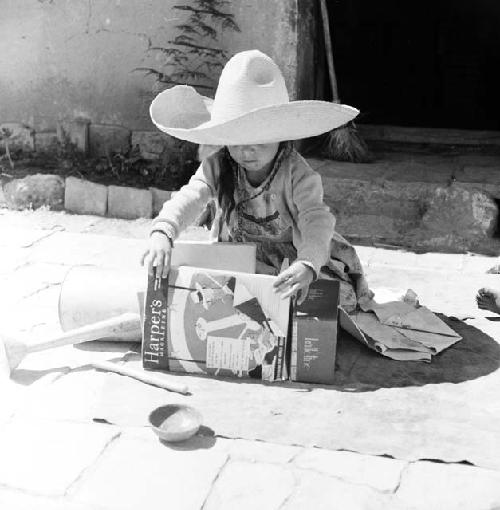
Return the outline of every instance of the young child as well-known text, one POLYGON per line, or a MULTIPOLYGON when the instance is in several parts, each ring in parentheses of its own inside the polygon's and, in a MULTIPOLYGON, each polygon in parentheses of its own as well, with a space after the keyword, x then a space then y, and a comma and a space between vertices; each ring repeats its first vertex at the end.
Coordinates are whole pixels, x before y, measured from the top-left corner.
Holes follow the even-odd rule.
POLYGON ((215 241, 251 242, 257 245, 257 272, 276 275, 275 290, 284 297, 297 296, 300 303, 305 298, 310 283, 317 278, 333 278, 341 281, 341 303, 348 312, 354 310, 360 297, 369 293, 360 262, 352 246, 335 231, 335 218, 324 203, 321 178, 295 150, 291 141, 321 134, 346 123, 355 117, 359 111, 348 106, 320 101, 298 101, 290 102, 282 74, 271 58, 256 50, 240 52, 229 60, 222 72, 214 100, 200 96, 192 87, 176 86, 159 94, 152 103, 150 111, 153 122, 163 131, 175 137, 200 144, 223 146, 205 159, 188 183, 170 200, 165 203, 158 217, 153 221, 149 247, 143 257, 151 273, 167 275, 173 243, 183 229, 192 223, 210 200, 216 200, 217 210, 210 233, 215 241), (284 259, 290 260, 290 266, 281 271, 284 259))

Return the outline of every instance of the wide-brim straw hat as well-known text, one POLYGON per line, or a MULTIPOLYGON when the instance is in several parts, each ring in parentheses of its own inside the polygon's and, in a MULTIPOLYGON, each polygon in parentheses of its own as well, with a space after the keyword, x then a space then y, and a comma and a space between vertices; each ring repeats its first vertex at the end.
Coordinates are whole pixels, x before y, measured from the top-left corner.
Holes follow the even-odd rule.
POLYGON ((343 125, 355 118, 359 111, 347 105, 314 100, 290 101, 282 73, 272 59, 258 50, 251 50, 238 53, 229 60, 222 71, 214 99, 200 95, 194 88, 186 85, 175 86, 160 93, 153 101, 150 107, 150 115, 155 125, 162 131, 177 138, 199 144, 218 145, 236 145, 259 144, 301 139, 321 134, 343 125))

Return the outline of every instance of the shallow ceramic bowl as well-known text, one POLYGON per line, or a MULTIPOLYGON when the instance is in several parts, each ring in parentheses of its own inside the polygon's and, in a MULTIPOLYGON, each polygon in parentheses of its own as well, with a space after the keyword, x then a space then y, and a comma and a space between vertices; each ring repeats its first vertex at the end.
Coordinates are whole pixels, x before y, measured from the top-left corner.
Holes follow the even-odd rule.
POLYGON ((179 404, 169 404, 157 408, 150 413, 149 420, 153 429, 160 439, 169 442, 176 442, 183 441, 193 436, 199 429, 202 423, 202 416, 197 410, 190 406, 179 404))

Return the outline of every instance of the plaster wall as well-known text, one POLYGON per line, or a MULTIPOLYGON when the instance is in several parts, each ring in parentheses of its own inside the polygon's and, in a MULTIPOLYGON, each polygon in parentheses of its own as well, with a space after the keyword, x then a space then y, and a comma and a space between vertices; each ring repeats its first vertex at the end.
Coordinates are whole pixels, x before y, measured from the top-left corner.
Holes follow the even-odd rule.
MULTIPOLYGON (((53 130, 58 120, 83 116, 95 123, 121 124, 133 129, 153 129, 146 110, 155 91, 154 79, 133 69, 154 63, 154 56, 146 52, 149 44, 164 46, 174 34, 173 26, 178 22, 178 12, 171 10, 178 0, 0 0, 0 32, 3 44, 0 54, 0 122, 23 121, 37 129, 53 130)), ((291 96, 295 97, 297 92, 298 0, 240 0, 231 2, 229 7, 241 29, 240 33, 224 32, 220 38, 221 45, 231 54, 244 49, 258 48, 272 56, 282 68, 291 96)))

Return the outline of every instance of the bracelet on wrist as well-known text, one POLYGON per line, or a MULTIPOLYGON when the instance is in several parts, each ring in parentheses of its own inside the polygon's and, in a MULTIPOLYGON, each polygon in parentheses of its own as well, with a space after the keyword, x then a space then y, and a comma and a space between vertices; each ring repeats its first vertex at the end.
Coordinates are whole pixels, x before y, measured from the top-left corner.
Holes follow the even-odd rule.
POLYGON ((171 248, 172 246, 173 248, 173 241, 171 237, 165 232, 163 230, 157 229, 151 231, 151 234, 156 233, 160 233, 164 235, 169 240, 171 248))

